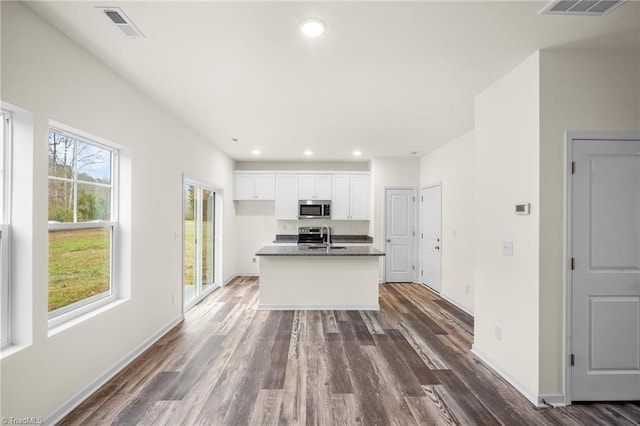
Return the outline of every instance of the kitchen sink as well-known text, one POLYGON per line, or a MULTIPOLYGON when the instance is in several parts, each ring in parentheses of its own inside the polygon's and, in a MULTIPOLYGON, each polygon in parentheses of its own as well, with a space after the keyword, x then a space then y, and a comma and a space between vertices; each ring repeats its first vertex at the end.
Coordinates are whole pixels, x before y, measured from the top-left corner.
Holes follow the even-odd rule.
MULTIPOLYGON (((305 248, 309 250, 325 250, 328 248, 325 246, 309 246, 305 248)), ((344 246, 332 246, 331 245, 330 250, 341 249, 345 249, 348 247, 344 246)))

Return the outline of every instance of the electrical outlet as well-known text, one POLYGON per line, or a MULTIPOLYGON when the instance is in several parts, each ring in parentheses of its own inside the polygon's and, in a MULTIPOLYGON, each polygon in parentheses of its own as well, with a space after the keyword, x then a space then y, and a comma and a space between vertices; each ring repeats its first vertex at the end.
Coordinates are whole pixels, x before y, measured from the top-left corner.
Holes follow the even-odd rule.
POLYGON ((502 255, 507 256, 513 256, 513 242, 511 241, 503 241, 502 246, 502 255))
POLYGON ((470 284, 466 284, 465 288, 465 292, 468 293, 470 293, 470 284))
POLYGON ((499 326, 495 326, 494 333, 496 340, 501 341, 502 341, 502 328, 499 326))

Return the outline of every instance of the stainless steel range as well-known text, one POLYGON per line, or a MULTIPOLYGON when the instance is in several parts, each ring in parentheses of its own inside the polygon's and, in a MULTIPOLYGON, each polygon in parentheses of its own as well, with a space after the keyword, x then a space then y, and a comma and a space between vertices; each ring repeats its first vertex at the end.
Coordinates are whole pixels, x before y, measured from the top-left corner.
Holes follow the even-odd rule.
POLYGON ((329 232, 323 232, 321 227, 298 227, 298 247, 320 246, 326 244, 328 238, 329 232))

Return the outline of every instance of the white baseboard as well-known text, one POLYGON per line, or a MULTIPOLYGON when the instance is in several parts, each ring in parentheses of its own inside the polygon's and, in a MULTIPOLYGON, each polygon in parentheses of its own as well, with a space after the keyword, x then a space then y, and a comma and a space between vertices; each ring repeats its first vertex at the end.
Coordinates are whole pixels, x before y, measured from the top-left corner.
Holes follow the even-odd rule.
POLYGON ((495 372, 503 378, 531 402, 534 406, 539 407, 539 395, 535 392, 533 392, 505 371, 495 362, 490 358, 480 351, 473 344, 471 351, 474 355, 495 372))
POLYGON ((256 307, 261 310, 372 310, 379 311, 379 304, 373 305, 287 305, 265 304, 260 304, 256 307))
POLYGON ((439 293, 427 285, 423 283, 417 283, 421 285, 425 288, 434 293, 451 304, 460 309, 466 313, 474 317, 474 312, 471 310, 462 305, 444 293, 442 292, 439 293))
POLYGON ((168 323, 117 363, 111 368, 74 396, 48 416, 43 424, 48 425, 54 425, 89 397, 108 381, 111 379, 157 341, 178 324, 184 320, 182 316, 168 323))
POLYGON ((447 295, 443 293, 440 293, 439 296, 451 304, 468 314, 474 317, 474 312, 471 310, 462 305, 447 295))
POLYGON ((539 394, 538 399, 538 407, 544 408, 545 407, 550 408, 549 405, 556 407, 562 407, 566 406, 565 398, 563 394, 539 394), (542 401, 545 400, 546 404, 542 401))

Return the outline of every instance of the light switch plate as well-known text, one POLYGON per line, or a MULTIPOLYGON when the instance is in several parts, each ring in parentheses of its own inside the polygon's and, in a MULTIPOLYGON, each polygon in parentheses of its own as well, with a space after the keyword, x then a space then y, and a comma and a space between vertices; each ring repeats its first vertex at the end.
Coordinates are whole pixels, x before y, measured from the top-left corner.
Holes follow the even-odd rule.
POLYGON ((511 241, 503 241, 502 246, 502 254, 505 256, 513 256, 513 242, 511 241))

